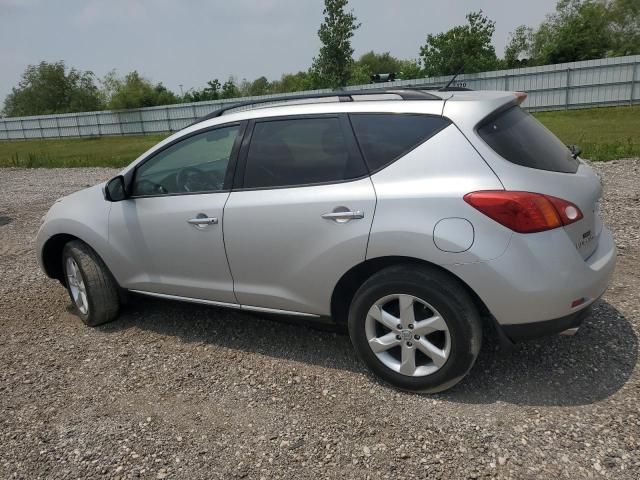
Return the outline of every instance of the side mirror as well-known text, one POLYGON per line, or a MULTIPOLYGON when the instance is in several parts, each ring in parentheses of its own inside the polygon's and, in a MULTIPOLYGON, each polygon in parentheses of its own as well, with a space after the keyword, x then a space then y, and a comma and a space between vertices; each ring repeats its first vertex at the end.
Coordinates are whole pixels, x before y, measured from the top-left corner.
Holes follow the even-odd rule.
POLYGON ((577 145, 567 145, 567 146, 571 152, 574 159, 578 157, 582 152, 581 148, 577 145))
POLYGON ((126 194, 124 177, 120 175, 113 178, 107 182, 105 186, 103 191, 105 200, 112 202, 116 202, 121 201, 127 198, 127 194, 126 194))

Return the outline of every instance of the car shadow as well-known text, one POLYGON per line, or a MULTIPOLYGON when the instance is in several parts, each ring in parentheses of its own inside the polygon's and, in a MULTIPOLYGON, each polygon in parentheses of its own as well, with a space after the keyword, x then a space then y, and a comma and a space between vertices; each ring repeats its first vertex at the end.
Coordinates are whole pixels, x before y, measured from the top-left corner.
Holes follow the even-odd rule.
POLYGON ((592 314, 584 323, 575 337, 553 336, 522 342, 515 345, 511 351, 500 349, 490 341, 485 343, 474 367, 465 380, 452 389, 439 395, 442 399, 463 403, 492 403, 498 401, 521 405, 540 406, 572 406, 590 404, 606 398, 614 394, 624 386, 632 374, 638 359, 638 339, 629 321, 614 307, 605 301, 601 301, 594 305, 592 314))
MULTIPOLYGON (((475 365, 464 380, 454 388, 435 397, 442 400, 470 404, 479 404, 499 402, 532 406, 570 406, 590 404, 609 397, 622 388, 630 377, 637 362, 638 340, 630 323, 620 312, 607 302, 601 301, 594 307, 592 316, 587 319, 577 335, 573 337, 554 336, 520 343, 509 349, 503 349, 490 339, 485 342, 475 365)), ((136 296, 116 322, 98 328, 105 333, 121 331, 136 328, 179 338, 183 341, 217 346, 369 375, 374 380, 357 358, 344 329, 330 331, 304 319, 296 318, 274 318, 238 311, 136 296)))

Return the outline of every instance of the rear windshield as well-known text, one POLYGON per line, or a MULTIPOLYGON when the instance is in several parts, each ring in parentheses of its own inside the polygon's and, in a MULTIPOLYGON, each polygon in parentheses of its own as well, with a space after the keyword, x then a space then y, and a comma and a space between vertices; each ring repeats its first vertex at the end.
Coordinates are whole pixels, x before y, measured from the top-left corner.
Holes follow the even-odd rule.
POLYGON ((505 111, 483 123, 478 129, 479 136, 496 152, 510 162, 532 168, 557 172, 574 173, 578 170, 579 161, 573 158, 568 148, 556 137, 532 116, 517 106, 505 111))

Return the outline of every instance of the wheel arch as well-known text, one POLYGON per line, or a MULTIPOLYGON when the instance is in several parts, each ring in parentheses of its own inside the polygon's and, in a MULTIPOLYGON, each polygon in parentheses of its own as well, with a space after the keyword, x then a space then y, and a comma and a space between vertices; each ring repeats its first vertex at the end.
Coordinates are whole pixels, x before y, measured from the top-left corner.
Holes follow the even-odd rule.
POLYGON ((64 233, 60 233, 52 236, 46 241, 42 247, 41 254, 42 266, 45 273, 48 277, 59 280, 64 284, 64 277, 62 261, 62 253, 65 245, 71 241, 78 240, 85 241, 74 235, 64 233))
POLYGON ((59 280, 64 286, 64 273, 62 261, 62 255, 65 245, 72 241, 80 241, 89 247, 98 256, 109 272, 113 277, 112 273, 104 261, 102 255, 88 242, 85 239, 69 233, 57 233, 48 238, 41 248, 41 258, 43 270, 48 277, 59 280))
POLYGON ((331 300, 331 315, 335 322, 342 324, 346 324, 352 299, 359 287, 371 276, 384 268, 401 265, 426 267, 440 271, 453 278, 461 284, 470 295, 480 314, 483 318, 491 314, 485 304, 470 286, 456 275, 443 267, 419 258, 400 256, 385 256, 368 259, 353 267, 344 273, 333 289, 331 300))

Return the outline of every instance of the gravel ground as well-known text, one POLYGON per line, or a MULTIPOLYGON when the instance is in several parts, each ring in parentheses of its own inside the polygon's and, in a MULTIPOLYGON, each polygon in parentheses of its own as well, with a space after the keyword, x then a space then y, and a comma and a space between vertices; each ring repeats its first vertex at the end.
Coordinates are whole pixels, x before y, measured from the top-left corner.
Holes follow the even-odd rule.
POLYGON ((376 382, 357 361, 347 336, 231 311, 156 300, 136 300, 116 322, 92 330, 72 314, 65 290, 38 270, 32 243, 42 215, 57 197, 110 177, 112 169, 36 170, 0 169, 0 218, 0 249, 0 478, 359 478, 638 478, 640 470, 640 381, 637 364, 640 319, 640 181, 640 158, 595 165, 605 178, 606 192, 602 207, 605 222, 613 229, 621 253, 612 286, 578 335, 525 342, 506 352, 486 343, 474 368, 463 382, 444 394, 429 396, 401 393, 376 382))

